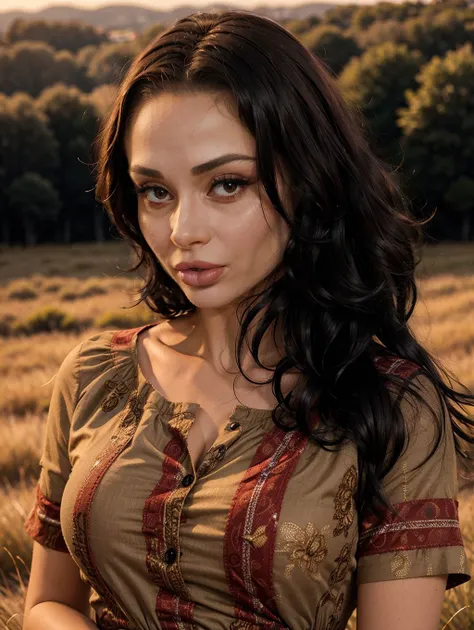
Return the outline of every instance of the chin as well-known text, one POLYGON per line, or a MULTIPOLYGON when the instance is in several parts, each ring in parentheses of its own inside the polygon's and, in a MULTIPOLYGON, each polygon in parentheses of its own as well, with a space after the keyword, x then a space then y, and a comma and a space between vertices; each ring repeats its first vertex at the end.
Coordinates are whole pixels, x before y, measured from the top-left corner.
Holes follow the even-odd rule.
POLYGON ((200 309, 219 310, 225 311, 231 308, 235 309, 243 298, 243 295, 231 296, 219 296, 211 290, 215 287, 208 287, 206 290, 207 295, 196 296, 193 292, 185 290, 186 296, 195 307, 200 309))

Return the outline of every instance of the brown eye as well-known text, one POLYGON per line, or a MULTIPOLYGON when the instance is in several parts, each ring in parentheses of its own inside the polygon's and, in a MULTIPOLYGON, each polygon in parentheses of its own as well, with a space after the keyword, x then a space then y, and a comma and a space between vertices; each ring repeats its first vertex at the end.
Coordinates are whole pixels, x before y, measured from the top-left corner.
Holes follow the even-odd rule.
POLYGON ((232 198, 237 196, 241 194, 247 186, 249 182, 249 179, 239 178, 233 178, 225 177, 213 182, 212 190, 218 189, 220 186, 224 192, 224 194, 219 194, 216 196, 223 197, 228 197, 232 198), (242 190, 235 190, 240 187, 242 190))
POLYGON ((143 196, 147 202, 157 204, 161 203, 162 201, 166 201, 162 195, 170 194, 163 187, 159 186, 144 186, 140 187, 135 187, 135 191, 138 196, 143 196), (155 197, 155 199, 152 198, 147 194, 151 192, 155 197))

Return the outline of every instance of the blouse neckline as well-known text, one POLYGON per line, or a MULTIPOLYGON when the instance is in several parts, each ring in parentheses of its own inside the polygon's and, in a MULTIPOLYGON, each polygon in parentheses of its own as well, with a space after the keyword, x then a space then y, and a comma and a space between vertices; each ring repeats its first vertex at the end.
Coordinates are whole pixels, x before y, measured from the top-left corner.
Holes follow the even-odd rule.
MULTIPOLYGON (((170 401, 153 386, 145 376, 141 368, 138 358, 138 337, 141 332, 151 327, 156 325, 156 323, 151 323, 138 328, 135 332, 131 340, 130 347, 130 351, 138 381, 145 383, 149 387, 161 410, 170 412, 174 415, 178 413, 188 413, 195 414, 201 407, 199 403, 187 401, 170 401)), ((246 420, 261 421, 271 418, 272 413, 272 409, 253 408, 240 404, 236 403, 229 417, 230 420, 237 419, 241 422, 246 420)))

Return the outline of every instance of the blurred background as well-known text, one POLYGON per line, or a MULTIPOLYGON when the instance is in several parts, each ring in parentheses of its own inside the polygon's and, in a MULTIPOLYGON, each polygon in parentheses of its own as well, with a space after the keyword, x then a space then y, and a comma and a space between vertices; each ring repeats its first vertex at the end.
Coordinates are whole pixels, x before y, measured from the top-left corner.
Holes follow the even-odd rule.
MULTIPOLYGON (((473 392, 474 383, 474 1, 351 3, 273 1, 259 6, 240 1, 212 4, 192 0, 185 5, 171 1, 95 5, 92 0, 75 4, 41 3, 37 0, 2 0, 0 15, 0 373, 2 380, 0 411, 0 628, 20 630, 32 545, 22 526, 32 502, 54 374, 68 351, 81 340, 105 328, 131 328, 154 320, 148 308, 131 305, 138 295, 139 276, 123 272, 132 259, 94 198, 92 141, 132 57, 157 34, 175 20, 197 10, 245 8, 280 22, 328 65, 350 105, 361 110, 373 150, 394 168, 419 218, 437 214, 425 228, 426 246, 418 274, 420 299, 412 321, 417 336, 473 392)), ((447 594, 440 628, 474 630, 474 587, 472 582, 447 594)), ((472 483, 461 480, 461 522, 471 563, 474 538, 472 483)))

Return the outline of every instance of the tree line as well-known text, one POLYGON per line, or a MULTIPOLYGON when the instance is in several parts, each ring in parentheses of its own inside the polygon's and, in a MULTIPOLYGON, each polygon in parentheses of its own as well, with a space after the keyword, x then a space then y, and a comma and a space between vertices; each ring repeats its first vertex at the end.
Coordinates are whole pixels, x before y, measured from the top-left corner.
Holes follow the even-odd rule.
MULTIPOLYGON (((339 84, 347 101, 361 112, 373 150, 392 165, 414 207, 430 216, 436 208, 435 216, 426 229, 435 239, 472 240, 474 229, 474 7, 462 0, 437 3, 406 2, 402 4, 383 2, 373 5, 341 5, 326 12, 322 18, 316 16, 281 23, 327 65, 339 84)), ((0 43, 0 240, 2 244, 96 240, 110 238, 107 218, 94 199, 92 142, 129 62, 136 53, 166 27, 155 23, 126 43, 111 42, 107 33, 78 22, 54 22, 18 19, 11 24, 0 43)))

